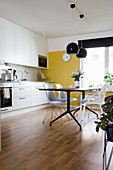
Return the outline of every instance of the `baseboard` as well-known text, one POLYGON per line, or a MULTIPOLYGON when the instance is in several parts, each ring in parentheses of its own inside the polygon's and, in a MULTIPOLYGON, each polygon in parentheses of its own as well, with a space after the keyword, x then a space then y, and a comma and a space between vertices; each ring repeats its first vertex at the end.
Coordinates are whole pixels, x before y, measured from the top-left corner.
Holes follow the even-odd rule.
POLYGON ((8 111, 8 112, 1 113, 1 119, 2 119, 14 116, 26 113, 32 111, 38 110, 48 107, 48 105, 46 104, 42 105, 41 105, 33 107, 21 109, 16 110, 12 111, 8 111))

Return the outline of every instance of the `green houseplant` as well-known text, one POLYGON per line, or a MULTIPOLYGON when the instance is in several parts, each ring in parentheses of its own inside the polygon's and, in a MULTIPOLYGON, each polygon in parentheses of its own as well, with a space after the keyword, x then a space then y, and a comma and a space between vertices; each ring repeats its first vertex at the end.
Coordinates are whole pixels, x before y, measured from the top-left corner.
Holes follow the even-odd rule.
POLYGON ((74 70, 76 71, 72 72, 72 76, 71 77, 75 79, 74 82, 74 86, 75 88, 79 88, 79 82, 80 78, 83 74, 84 73, 79 70, 74 70))
POLYGON ((83 74, 84 73, 79 70, 74 70, 76 71, 72 72, 72 76, 71 77, 76 79, 74 80, 78 80, 78 82, 80 78, 83 74))
POLYGON ((111 96, 107 96, 105 99, 105 104, 102 105, 103 111, 103 115, 102 113, 100 117, 97 122, 96 120, 95 123, 97 124, 96 129, 97 133, 98 132, 100 127, 101 129, 107 131, 107 135, 110 142, 111 140, 113 143, 113 95, 111 96))
POLYGON ((113 85, 113 75, 109 73, 108 72, 106 76, 104 76, 104 81, 109 85, 113 85))

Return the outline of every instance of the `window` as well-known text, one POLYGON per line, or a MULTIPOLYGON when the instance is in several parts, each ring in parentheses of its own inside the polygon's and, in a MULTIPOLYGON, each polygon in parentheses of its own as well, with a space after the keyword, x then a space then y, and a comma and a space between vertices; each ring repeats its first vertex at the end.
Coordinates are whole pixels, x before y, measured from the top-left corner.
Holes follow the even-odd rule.
POLYGON ((85 78, 81 79, 81 86, 85 86, 86 87, 92 85, 96 85, 101 82, 103 82, 104 77, 105 61, 105 47, 99 47, 97 48, 88 48, 87 51, 87 57, 85 59, 81 59, 81 68, 84 73, 84 77, 85 78))
POLYGON ((113 47, 109 47, 109 72, 113 74, 113 47))
MULTIPOLYGON (((84 73, 84 77, 85 78, 81 79, 81 87, 84 86, 97 85, 99 83, 104 83, 104 76, 108 73, 109 73, 113 74, 113 37, 107 37, 103 38, 93 39, 82 40, 82 44, 85 49, 86 47, 87 53, 87 57, 85 59, 81 59, 80 62, 81 65, 80 66, 81 69, 84 73)), ((81 40, 77 42, 80 43, 81 40)))

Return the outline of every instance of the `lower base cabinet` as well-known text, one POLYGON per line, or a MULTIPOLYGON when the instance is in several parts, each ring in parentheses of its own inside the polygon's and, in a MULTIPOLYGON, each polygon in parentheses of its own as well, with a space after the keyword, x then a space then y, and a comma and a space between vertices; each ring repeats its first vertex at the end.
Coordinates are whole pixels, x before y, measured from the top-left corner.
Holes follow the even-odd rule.
POLYGON ((30 97, 17 97, 19 98, 14 98, 13 101, 13 109, 16 110, 14 109, 19 109, 23 108, 30 107, 30 97))
POLYGON ((43 93, 41 92, 40 91, 38 95, 35 95, 31 96, 31 106, 41 105, 42 104, 46 104, 47 102, 47 98, 44 91, 43 93))
POLYGON ((35 83, 23 84, 23 85, 18 83, 14 85, 13 88, 13 110, 25 108, 30 107, 36 106, 44 104, 47 104, 48 103, 46 93, 45 91, 40 91, 39 88, 44 87, 43 84, 45 83, 35 83))

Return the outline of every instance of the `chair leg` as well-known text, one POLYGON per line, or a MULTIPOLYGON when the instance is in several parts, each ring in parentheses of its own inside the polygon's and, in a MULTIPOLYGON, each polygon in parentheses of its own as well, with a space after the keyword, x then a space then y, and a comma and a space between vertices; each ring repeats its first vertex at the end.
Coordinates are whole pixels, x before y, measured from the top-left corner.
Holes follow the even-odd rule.
POLYGON ((81 104, 79 114, 78 118, 81 123, 81 114, 82 110, 82 106, 81 104))
POLYGON ((83 128, 84 121, 85 109, 86 105, 83 105, 83 110, 82 121, 81 120, 82 124, 81 122, 82 130, 83 128))
POLYGON ((55 107, 53 105, 51 115, 51 120, 53 118, 53 114, 55 107))
POLYGON ((51 106, 50 105, 45 116, 42 122, 43 123, 45 123, 45 121, 47 117, 48 114, 49 116, 49 110, 51 106))

